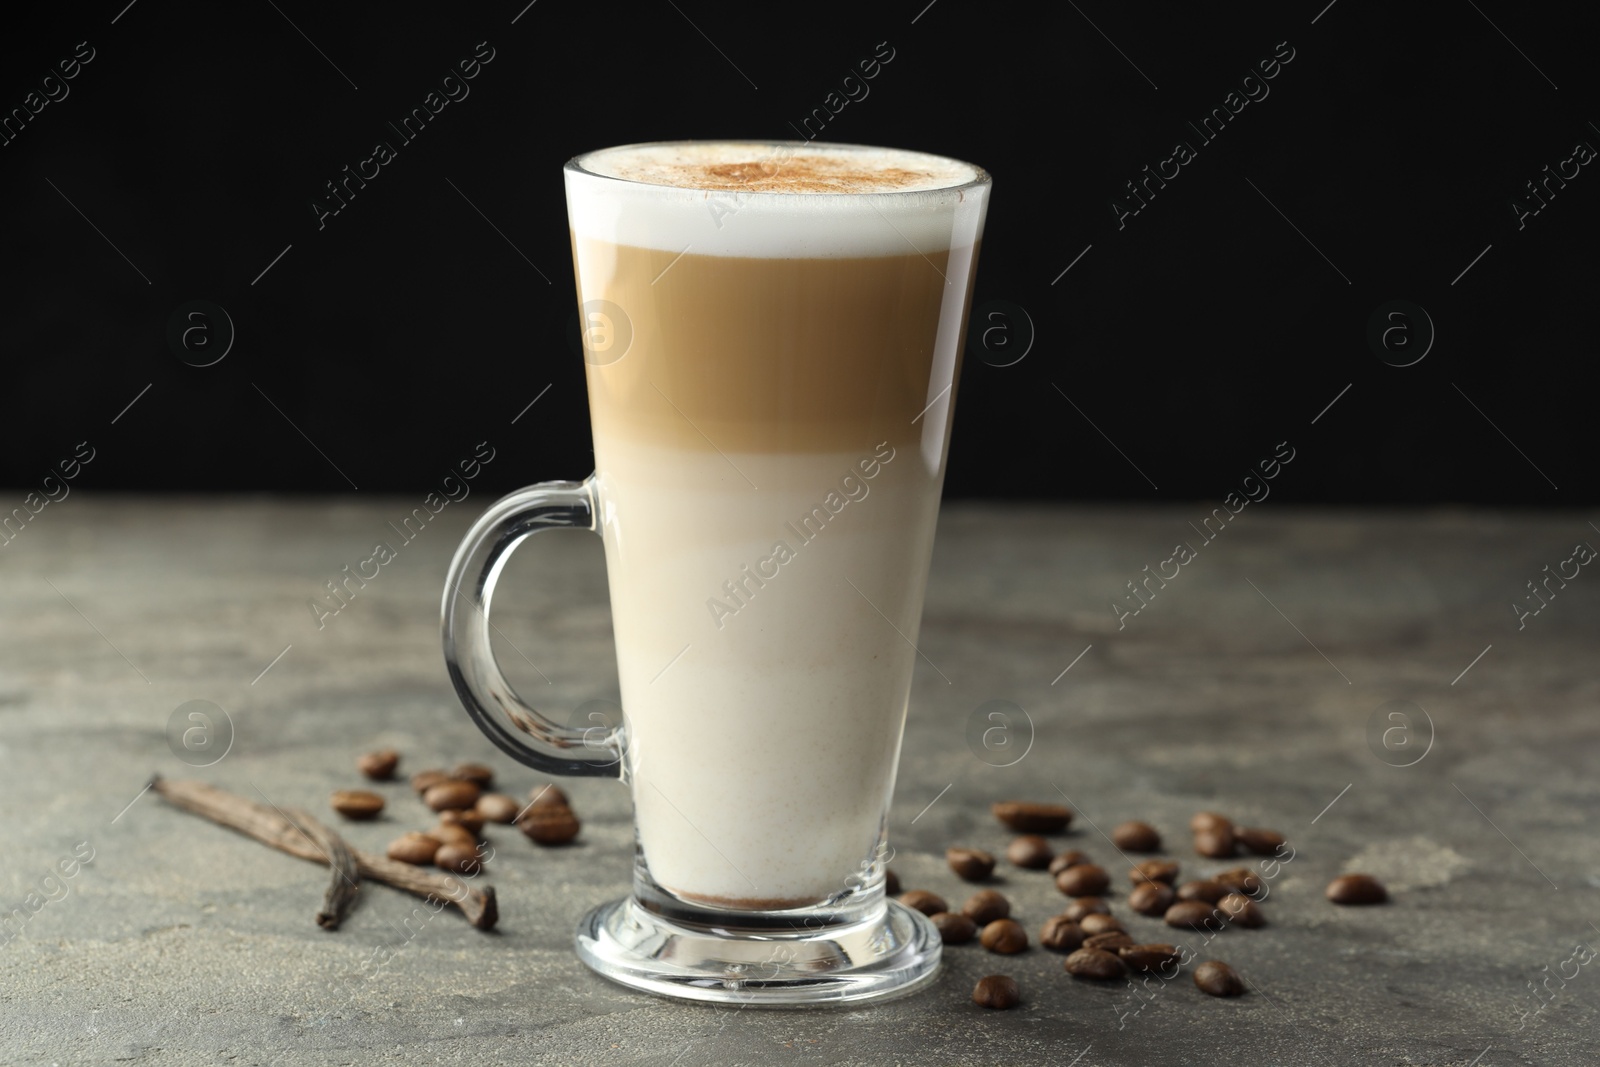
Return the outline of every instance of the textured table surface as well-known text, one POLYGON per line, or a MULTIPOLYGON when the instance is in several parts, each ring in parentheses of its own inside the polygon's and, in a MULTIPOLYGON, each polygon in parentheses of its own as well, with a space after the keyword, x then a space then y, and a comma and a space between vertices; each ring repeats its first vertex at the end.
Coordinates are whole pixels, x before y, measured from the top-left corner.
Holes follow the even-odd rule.
MULTIPOLYGON (((992 799, 1069 797, 1081 816, 1066 839, 1121 877, 1126 866, 1099 830, 1131 817, 1154 822, 1188 875, 1221 869, 1188 849, 1187 818, 1201 808, 1284 831, 1296 853, 1272 884, 1265 929, 1225 931, 1199 953, 1232 962, 1252 988, 1232 1001, 1201 996, 1187 974, 1149 990, 1071 980, 1053 952, 996 957, 973 945, 947 948, 940 977, 920 994, 866 1009, 768 1012, 685 1006, 630 992, 592 976, 571 953, 571 931, 586 908, 626 890, 631 844, 628 796, 613 782, 568 785, 585 826, 579 847, 545 851, 502 829, 493 874, 503 913, 497 934, 479 933, 451 913, 405 927, 417 901, 374 884, 338 933, 313 924, 327 873, 140 795, 151 774, 199 777, 249 796, 323 812, 330 789, 358 785, 353 757, 378 744, 401 749, 407 770, 483 758, 519 793, 539 779, 495 752, 458 711, 438 653, 438 595, 448 557, 482 500, 448 508, 321 630, 306 604, 323 582, 362 559, 414 503, 73 498, 44 510, 0 555, 0 768, 4 768, 0 1062, 725 1064, 1576 1064, 1600 1061, 1600 959, 1600 864, 1596 833, 1600 579, 1583 572, 1520 629, 1510 604, 1594 532, 1583 515, 1409 514, 1249 508, 1121 630, 1109 604, 1144 567, 1164 560, 1203 510, 945 508, 921 640, 909 727, 889 832, 902 882, 960 899, 967 891, 941 860, 952 842, 1002 851, 1008 837, 986 812, 992 799), (186 767, 168 747, 168 718, 195 699, 222 707, 234 733, 226 756, 203 770, 186 767), (996 698, 1016 702, 1031 721, 1031 749, 1012 767, 989 766, 966 742, 972 711, 996 698), (1337 909, 1321 889, 1344 869, 1385 879, 1394 899, 1383 907, 1337 909), (984 1012, 969 1001, 974 981, 996 971, 1018 978, 1025 1001, 1012 1012, 984 1012), (1397 699, 1427 712, 1386 748, 1368 740, 1373 713, 1397 699), (93 857, 69 878, 50 877, 75 852, 93 857), (378 949, 392 952, 386 967, 362 969, 378 949)), ((507 649, 508 673, 559 713, 616 690, 600 542, 582 533, 543 538, 509 565, 496 623, 545 676, 507 649)), ((1031 933, 1065 902, 1043 874, 1007 869, 1000 884, 1031 933)), ((397 782, 383 821, 346 827, 356 845, 378 850, 402 829, 427 825, 421 805, 397 782)), ((1144 941, 1176 932, 1115 907, 1144 941)))

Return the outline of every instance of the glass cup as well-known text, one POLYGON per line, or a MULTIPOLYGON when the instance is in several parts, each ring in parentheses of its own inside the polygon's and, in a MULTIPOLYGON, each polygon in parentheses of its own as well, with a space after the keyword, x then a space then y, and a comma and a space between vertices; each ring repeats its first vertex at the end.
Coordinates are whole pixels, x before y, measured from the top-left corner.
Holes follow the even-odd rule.
POLYGON ((502 750, 545 773, 621 778, 633 791, 637 843, 632 895, 589 912, 575 938, 582 961, 611 980, 660 994, 705 1001, 784 1006, 867 999, 910 990, 937 970, 941 941, 926 917, 885 897, 886 825, 906 713, 973 279, 991 180, 980 168, 924 153, 804 142, 676 142, 603 150, 573 159, 565 169, 596 466, 586 481, 536 483, 495 502, 471 529, 452 560, 442 607, 443 644, 450 676, 469 715, 502 750), (557 527, 594 529, 604 539, 621 693, 620 723, 563 725, 529 705, 510 686, 491 654, 489 612, 495 582, 510 553, 530 534, 557 527))

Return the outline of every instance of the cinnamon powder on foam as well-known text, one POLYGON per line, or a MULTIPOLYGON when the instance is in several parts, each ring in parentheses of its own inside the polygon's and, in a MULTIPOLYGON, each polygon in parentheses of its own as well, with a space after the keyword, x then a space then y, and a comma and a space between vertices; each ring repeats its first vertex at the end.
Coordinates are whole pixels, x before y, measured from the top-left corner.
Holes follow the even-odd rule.
POLYGON ((792 156, 780 162, 756 160, 734 163, 680 164, 658 163, 647 169, 618 168, 620 177, 677 187, 725 191, 789 193, 856 193, 894 190, 927 183, 933 172, 896 167, 864 167, 850 165, 843 160, 820 156, 792 156))

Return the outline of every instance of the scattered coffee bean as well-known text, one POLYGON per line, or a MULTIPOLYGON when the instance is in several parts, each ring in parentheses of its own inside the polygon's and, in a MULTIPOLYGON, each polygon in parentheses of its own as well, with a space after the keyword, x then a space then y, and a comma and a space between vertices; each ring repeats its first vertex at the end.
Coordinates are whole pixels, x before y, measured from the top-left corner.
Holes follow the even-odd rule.
POLYGON ((943 943, 952 945, 968 943, 976 936, 978 927, 973 920, 964 915, 947 912, 940 912, 928 917, 939 931, 943 943))
POLYGON ((1210 858, 1227 858, 1235 855, 1236 845, 1231 829, 1213 829, 1196 834, 1194 840, 1195 851, 1200 855, 1210 858))
POLYGON ((469 849, 475 849, 478 844, 478 838, 472 832, 457 824, 446 824, 442 823, 428 831, 428 835, 436 839, 443 844, 456 844, 469 849))
POLYGON ((1065 917, 1075 922, 1080 922, 1085 917, 1091 914, 1110 914, 1109 904, 1103 899, 1095 896, 1087 896, 1074 899, 1062 913, 1065 917))
POLYGON ((449 776, 439 770, 431 769, 418 772, 411 777, 410 784, 415 791, 420 794, 425 793, 428 788, 449 780, 449 776))
POLYGON ((1080 864, 1065 869, 1056 876, 1055 883, 1059 891, 1070 897, 1095 896, 1102 894, 1109 886, 1109 878, 1105 869, 1093 864, 1080 864))
POLYGON ((1265 916, 1257 903, 1249 897, 1241 894, 1231 893, 1217 901, 1217 907, 1232 924, 1247 928, 1257 928, 1265 924, 1265 916))
POLYGON ((1168 885, 1158 882, 1146 882, 1134 887, 1128 898, 1129 907, 1139 914, 1149 916, 1162 916, 1175 899, 1174 890, 1168 885))
POLYGON ((391 859, 415 865, 427 865, 432 863, 435 855, 441 846, 441 841, 427 834, 413 831, 403 835, 388 846, 386 854, 391 859))
POLYGON ((958 877, 968 882, 978 882, 987 878, 992 874, 996 861, 992 854, 981 850, 962 847, 951 847, 946 850, 947 864, 958 877))
POLYGON ((1010 903, 1004 895, 992 889, 985 889, 973 894, 963 905, 961 913, 982 927, 999 919, 1007 918, 1010 914, 1010 903))
POLYGON ((580 822, 569 807, 548 807, 529 810, 516 825, 528 837, 537 844, 547 846, 567 844, 577 837, 580 829, 580 822))
POLYGON ((1212 880, 1230 892, 1237 893, 1259 899, 1264 898, 1265 885, 1260 876, 1248 867, 1241 867, 1228 870, 1213 876, 1212 880))
POLYGON ((973 1001, 981 1007, 998 1010, 1008 1010, 1020 1002, 1020 990, 1018 984, 1013 978, 1003 975, 989 975, 979 980, 972 994, 973 1001))
POLYGON ((891 868, 886 868, 884 873, 885 887, 885 892, 887 896, 892 897, 898 896, 901 891, 901 885, 900 880, 895 872, 891 868))
POLYGON ((1021 924, 1008 918, 1002 918, 989 923, 983 927, 979 940, 985 949, 998 954, 1017 954, 1027 949, 1027 934, 1021 924))
POLYGON ((1072 952, 1082 946, 1084 935, 1078 924, 1063 915, 1057 915, 1046 920, 1040 932, 1040 943, 1046 948, 1058 951, 1072 952))
POLYGON ((1158 943, 1126 945, 1117 952, 1129 969, 1137 971, 1164 971, 1171 965, 1175 965, 1181 961, 1180 951, 1172 944, 1158 943))
POLYGON ((471 847, 452 843, 447 843, 440 846, 434 857, 434 862, 439 868, 461 874, 474 875, 481 872, 482 866, 475 847, 471 847))
POLYGON ((570 807, 570 801, 566 793, 558 786, 554 784, 545 784, 532 787, 529 791, 530 808, 551 807, 570 807))
POLYGON ((1211 812, 1199 812, 1192 817, 1189 824, 1190 831, 1197 835, 1204 832, 1218 830, 1232 830, 1232 822, 1224 816, 1211 812))
POLYGON ((512 823, 521 810, 521 806, 514 798, 504 794, 494 793, 481 794, 476 803, 475 810, 487 821, 504 824, 512 823))
POLYGON ((332 793, 331 806, 339 814, 348 819, 361 821, 374 819, 382 812, 385 802, 383 797, 375 793, 361 790, 337 790, 332 793))
POLYGON ((446 808, 439 813, 441 823, 458 825, 475 835, 480 834, 485 823, 485 817, 475 808, 465 809, 458 809, 446 808))
POLYGON ((460 780, 471 781, 482 789, 487 789, 493 782, 494 774, 493 769, 481 763, 469 762, 458 765, 453 772, 453 777, 460 780))
POLYGON ((1129 874, 1129 880, 1135 885, 1150 882, 1157 882, 1171 884, 1176 881, 1180 868, 1178 863, 1168 860, 1147 860, 1136 864, 1129 874))
POLYGON ((1015 838, 1008 846, 1006 852, 1007 859, 1015 866, 1026 869, 1046 869, 1054 857, 1053 849, 1044 838, 1036 835, 1026 835, 1015 838))
POLYGON ((1274 830, 1259 828, 1235 828, 1234 837, 1246 850, 1259 855, 1273 855, 1286 841, 1285 835, 1274 830))
POLYGON ((357 766, 361 773, 371 780, 380 781, 392 779, 394 775, 400 759, 399 753, 393 749, 381 749, 361 755, 357 761, 357 766))
POLYGON ((1176 889, 1176 899, 1182 901, 1202 901, 1208 904, 1215 904, 1231 892, 1228 888, 1213 880, 1198 880, 1186 882, 1176 889))
POLYGON ((1089 863, 1089 856, 1077 850, 1069 850, 1055 856, 1050 862, 1047 868, 1049 874, 1053 876, 1072 866, 1089 863))
POLYGON ((1210 960, 1198 965, 1194 972, 1194 982, 1198 988, 1209 995, 1223 997, 1240 995, 1246 992, 1246 986, 1240 975, 1229 965, 1220 961, 1210 960))
POLYGON ((1069 954, 1063 965, 1066 972, 1076 978, 1096 980, 1113 980, 1123 977, 1126 972, 1126 966, 1118 956, 1105 950, 1090 948, 1081 948, 1069 954))
POLYGON ((1364 905, 1381 903, 1387 900, 1387 892, 1384 886, 1369 874, 1348 874, 1335 879, 1326 887, 1325 896, 1333 903, 1345 905, 1364 905))
POLYGON ((1134 945, 1135 941, 1130 935, 1123 931, 1108 931, 1086 937, 1083 943, 1083 948, 1098 949, 1117 953, 1122 947, 1134 945))
POLYGON ((1188 927, 1196 929, 1220 929, 1225 923, 1225 918, 1216 912, 1214 905, 1203 901, 1193 900, 1177 902, 1171 906, 1163 916, 1164 920, 1168 925, 1176 927, 1188 927))
POLYGON ((1120 931, 1124 929, 1120 921, 1112 915, 1103 913, 1086 914, 1078 923, 1085 937, 1107 932, 1120 931))
POLYGON ((1053 804, 1012 801, 1008 802, 997 802, 992 805, 992 812, 1001 823, 1020 833, 1054 834, 1064 832, 1070 824, 1073 814, 1067 807, 1053 804))
POLYGON ((1126 852, 1148 853, 1158 851, 1161 845, 1160 833, 1150 824, 1140 821, 1129 821, 1116 825, 1111 834, 1112 842, 1120 849, 1126 852))
POLYGON ((898 898, 899 902, 930 917, 935 914, 948 911, 947 903, 943 898, 929 891, 913 889, 899 894, 898 898))
POLYGON ((469 781, 452 779, 440 782, 427 788, 423 795, 424 802, 435 811, 471 808, 476 802, 480 794, 480 787, 469 781))

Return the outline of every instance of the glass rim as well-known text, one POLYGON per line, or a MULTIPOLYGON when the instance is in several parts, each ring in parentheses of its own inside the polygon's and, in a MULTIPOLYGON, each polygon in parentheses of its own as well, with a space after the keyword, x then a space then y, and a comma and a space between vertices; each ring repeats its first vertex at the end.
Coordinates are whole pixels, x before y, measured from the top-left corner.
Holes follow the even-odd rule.
POLYGON ((849 142, 738 138, 697 138, 653 141, 608 146, 587 151, 571 158, 563 167, 564 172, 632 187, 691 193, 717 193, 751 198, 807 200, 924 197, 964 192, 968 190, 990 186, 993 180, 987 170, 966 160, 931 152, 849 142), (869 192, 788 192, 768 190, 751 190, 735 187, 711 187, 676 185, 645 181, 600 173, 584 165, 584 161, 604 153, 633 149, 709 145, 751 145, 775 150, 814 147, 852 151, 877 151, 902 152, 948 161, 971 169, 973 177, 963 181, 912 190, 889 190, 869 192))

